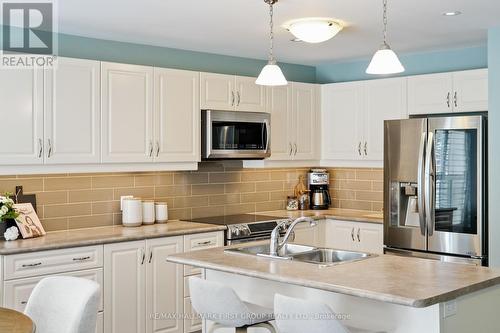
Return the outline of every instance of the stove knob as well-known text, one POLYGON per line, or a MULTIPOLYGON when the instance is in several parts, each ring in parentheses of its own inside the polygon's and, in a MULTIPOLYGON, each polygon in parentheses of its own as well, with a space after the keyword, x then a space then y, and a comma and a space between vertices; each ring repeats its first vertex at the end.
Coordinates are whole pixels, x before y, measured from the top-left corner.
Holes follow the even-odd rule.
POLYGON ((238 226, 235 226, 234 231, 235 236, 241 236, 241 230, 240 226, 236 225, 238 226))

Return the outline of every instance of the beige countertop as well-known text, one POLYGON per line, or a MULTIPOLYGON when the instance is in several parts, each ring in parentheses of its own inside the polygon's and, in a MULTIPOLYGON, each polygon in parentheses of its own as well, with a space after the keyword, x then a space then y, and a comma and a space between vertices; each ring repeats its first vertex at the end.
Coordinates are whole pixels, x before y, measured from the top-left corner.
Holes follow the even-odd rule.
POLYGON ((49 232, 44 236, 37 238, 27 239, 12 241, 0 241, 0 255, 5 255, 46 250, 85 246, 146 239, 181 235, 226 230, 225 226, 179 221, 170 221, 163 224, 145 225, 138 227, 132 227, 114 226, 79 229, 64 231, 49 232))
POLYGON ((383 212, 377 212, 357 210, 333 208, 332 209, 322 210, 303 210, 291 211, 283 210, 260 212, 257 214, 276 216, 281 217, 285 217, 296 218, 304 216, 323 218, 328 218, 332 219, 359 222, 363 222, 383 224, 383 212))
POLYGON ((175 263, 186 264, 209 269, 308 287, 381 301, 414 307, 425 307, 451 300, 463 295, 495 285, 500 284, 500 271, 487 268, 468 265, 448 263, 425 259, 387 255, 381 255, 364 260, 330 266, 322 266, 290 260, 281 260, 242 254, 226 253, 223 248, 217 248, 187 253, 171 255, 167 260, 175 263))

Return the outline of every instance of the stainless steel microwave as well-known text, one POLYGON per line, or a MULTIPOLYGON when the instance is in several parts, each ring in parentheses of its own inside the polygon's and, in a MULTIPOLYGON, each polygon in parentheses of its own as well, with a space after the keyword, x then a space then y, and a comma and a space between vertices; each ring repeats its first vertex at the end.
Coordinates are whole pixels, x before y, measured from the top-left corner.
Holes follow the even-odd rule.
POLYGON ((263 159, 270 156, 270 115, 267 113, 231 111, 202 110, 202 159, 263 159))

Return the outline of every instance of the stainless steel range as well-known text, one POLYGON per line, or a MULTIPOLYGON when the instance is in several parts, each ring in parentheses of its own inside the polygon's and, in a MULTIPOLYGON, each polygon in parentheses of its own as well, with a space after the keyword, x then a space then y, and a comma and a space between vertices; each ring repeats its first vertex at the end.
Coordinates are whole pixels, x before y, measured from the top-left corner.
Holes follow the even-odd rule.
MULTIPOLYGON (((269 239, 274 228, 283 221, 287 221, 286 225, 287 227, 291 224, 291 220, 287 218, 253 214, 239 214, 237 215, 232 215, 215 217, 199 218, 191 220, 191 221, 195 222, 222 225, 226 225, 227 229, 225 233, 225 245, 229 245, 259 240, 269 239)), ((283 235, 287 228, 281 231, 283 235)))

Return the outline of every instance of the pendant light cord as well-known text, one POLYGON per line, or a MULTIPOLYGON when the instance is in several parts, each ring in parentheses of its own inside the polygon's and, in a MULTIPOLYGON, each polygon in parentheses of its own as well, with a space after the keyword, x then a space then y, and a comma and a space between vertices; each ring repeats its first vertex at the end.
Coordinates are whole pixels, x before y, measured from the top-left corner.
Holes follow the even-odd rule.
POLYGON ((384 24, 383 33, 383 41, 384 45, 387 45, 387 7, 387 0, 383 0, 383 26, 384 24))
POLYGON ((273 7, 274 1, 270 0, 272 1, 269 1, 269 5, 270 23, 269 22, 270 29, 270 39, 269 58, 269 62, 274 62, 273 48, 274 46, 274 38, 273 27, 274 29, 273 22, 273 16, 274 12, 273 7))

